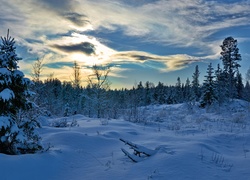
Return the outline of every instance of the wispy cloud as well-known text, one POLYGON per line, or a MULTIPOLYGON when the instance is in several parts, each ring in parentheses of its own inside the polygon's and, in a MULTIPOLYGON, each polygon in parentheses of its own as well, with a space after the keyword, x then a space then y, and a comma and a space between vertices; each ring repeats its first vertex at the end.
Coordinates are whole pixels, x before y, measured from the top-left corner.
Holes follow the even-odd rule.
POLYGON ((197 57, 191 56, 184 54, 178 54, 165 56, 161 56, 139 51, 128 51, 126 52, 118 52, 111 56, 112 61, 118 61, 121 63, 130 63, 132 62, 137 63, 141 63, 143 64, 149 61, 161 63, 161 67, 160 68, 158 63, 157 66, 155 66, 151 65, 151 68, 157 69, 163 72, 178 70, 185 68, 188 64, 190 64, 194 62, 202 61, 206 59, 209 59, 209 57, 197 57))

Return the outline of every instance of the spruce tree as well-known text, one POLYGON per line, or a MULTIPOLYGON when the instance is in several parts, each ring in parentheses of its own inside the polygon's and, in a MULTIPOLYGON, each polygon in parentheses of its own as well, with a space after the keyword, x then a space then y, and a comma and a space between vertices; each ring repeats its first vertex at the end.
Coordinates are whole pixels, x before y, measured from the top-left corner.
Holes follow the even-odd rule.
POLYGON ((237 92, 236 96, 237 98, 242 99, 243 97, 244 85, 243 84, 242 75, 238 72, 237 71, 236 80, 236 94, 237 92))
POLYGON ((181 80, 179 76, 177 79, 177 82, 175 86, 175 100, 178 104, 179 103, 183 102, 183 94, 181 84, 181 80))
POLYGON ((203 86, 203 91, 201 101, 201 105, 202 107, 209 106, 213 104, 217 98, 216 97, 215 86, 214 77, 216 77, 212 74, 214 73, 213 68, 211 63, 210 63, 207 69, 207 75, 205 76, 206 80, 205 78, 203 86))
POLYGON ((249 81, 247 81, 245 86, 244 89, 244 93, 243 97, 245 100, 250 102, 250 85, 249 81))
POLYGON ((185 102, 189 102, 191 98, 191 87, 189 78, 187 78, 186 81, 184 88, 184 98, 185 102))
POLYGON ((198 65, 196 65, 195 70, 195 72, 193 74, 192 79, 193 77, 192 84, 192 100, 197 101, 199 100, 201 92, 200 94, 200 90, 199 77, 200 74, 198 65))
POLYGON ((28 88, 31 83, 29 79, 25 78, 23 73, 18 70, 18 61, 22 59, 18 57, 16 53, 15 40, 9 36, 9 30, 6 37, 1 37, 0 52, 0 108, 0 153, 12 154, 33 153, 37 151, 42 149, 40 142, 39 144, 40 139, 39 135, 35 132, 35 128, 40 124, 28 113, 32 111, 33 104, 27 98, 32 95, 28 88))

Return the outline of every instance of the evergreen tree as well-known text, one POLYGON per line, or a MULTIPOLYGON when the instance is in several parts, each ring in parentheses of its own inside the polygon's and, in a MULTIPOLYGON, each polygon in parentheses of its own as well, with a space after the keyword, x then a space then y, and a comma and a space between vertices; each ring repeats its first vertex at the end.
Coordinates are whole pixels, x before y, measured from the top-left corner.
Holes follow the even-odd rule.
POLYGON ((150 105, 152 101, 151 98, 151 90, 153 86, 153 84, 148 81, 145 83, 145 96, 144 97, 145 101, 145 105, 150 105))
POLYGON ((214 103, 217 98, 216 99, 215 86, 214 77, 216 77, 212 74, 214 73, 213 68, 211 63, 210 63, 207 69, 207 75, 205 76, 206 78, 204 81, 203 88, 203 92, 201 100, 201 105, 202 107, 209 106, 214 103))
POLYGON ((179 103, 183 102, 183 96, 181 84, 181 80, 179 76, 177 79, 177 82, 175 88, 175 100, 178 104, 179 103))
POLYGON ((246 81, 250 81, 250 66, 248 70, 247 69, 246 77, 246 81))
POLYGON ((249 81, 247 81, 245 86, 244 89, 244 93, 243 97, 245 100, 250 102, 250 85, 249 81))
POLYGON ((222 60, 224 66, 224 70, 223 71, 225 74, 226 81, 229 94, 229 98, 234 98, 236 94, 236 80, 235 76, 238 71, 239 66, 240 68, 239 62, 241 59, 241 55, 239 54, 239 50, 237 47, 237 40, 231 37, 226 37, 228 38, 225 38, 221 46, 220 46, 222 50, 220 59, 222 60))
POLYGON ((219 99, 217 99, 220 106, 225 100, 226 102, 228 91, 228 89, 226 87, 227 82, 226 81, 225 74, 221 68, 220 69, 220 64, 218 64, 217 69, 215 72, 216 81, 215 79, 216 87, 216 91, 217 97, 219 99))
POLYGON ((187 78, 184 88, 184 98, 185 102, 186 102, 190 101, 191 97, 191 87, 189 78, 187 78))
POLYGON ((238 72, 237 71, 236 80, 236 89, 237 95, 236 96, 237 98, 242 99, 243 97, 243 93, 244 87, 242 79, 242 75, 238 72))
POLYGON ((195 101, 199 101, 200 96, 201 92, 200 91, 199 76, 200 74, 198 65, 196 65, 195 70, 195 72, 193 74, 192 79, 193 77, 192 84, 192 99, 195 101))
POLYGON ((153 94, 155 102, 159 104, 164 104, 166 102, 165 99, 164 84, 160 82, 159 82, 157 86, 155 87, 154 92, 154 96, 153 94))
POLYGON ((16 50, 14 38, 11 38, 8 31, 7 37, 1 37, 2 42, 0 45, 0 105, 0 153, 12 154, 33 153, 37 151, 43 149, 40 143, 40 136, 35 132, 35 128, 40 125, 29 112, 31 112, 33 105, 27 98, 32 95, 28 88, 31 83, 29 79, 25 78, 23 73, 18 70, 18 61, 22 59, 17 56, 15 50, 16 50))

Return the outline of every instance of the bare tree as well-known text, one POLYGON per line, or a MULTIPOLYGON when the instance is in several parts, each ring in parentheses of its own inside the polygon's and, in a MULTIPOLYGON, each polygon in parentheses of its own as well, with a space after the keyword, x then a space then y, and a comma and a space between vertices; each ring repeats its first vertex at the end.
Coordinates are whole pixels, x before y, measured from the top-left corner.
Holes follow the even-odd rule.
POLYGON ((104 112, 105 107, 107 104, 107 91, 110 87, 110 83, 108 80, 108 76, 110 72, 110 67, 108 66, 100 66, 94 65, 92 68, 93 73, 92 74, 88 76, 88 84, 92 92, 91 95, 92 96, 91 99, 92 100, 94 105, 97 112, 97 116, 99 119, 104 112))
POLYGON ((37 58, 36 62, 32 65, 32 71, 31 75, 33 79, 34 82, 39 82, 40 80, 40 78, 43 66, 43 59, 41 59, 37 58))
POLYGON ((73 82, 73 87, 78 88, 80 87, 81 81, 81 77, 80 68, 79 64, 75 61, 73 67, 73 77, 72 84, 73 82))

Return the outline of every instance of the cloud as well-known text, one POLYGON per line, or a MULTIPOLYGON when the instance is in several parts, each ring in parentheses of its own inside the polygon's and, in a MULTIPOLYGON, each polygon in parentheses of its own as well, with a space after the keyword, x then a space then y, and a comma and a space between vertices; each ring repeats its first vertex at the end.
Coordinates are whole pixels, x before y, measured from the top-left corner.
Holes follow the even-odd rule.
POLYGON ((154 69, 157 69, 163 72, 167 72, 177 70, 183 69, 184 68, 189 64, 196 62, 202 61, 206 59, 209 59, 209 57, 197 57, 184 54, 180 54, 161 56, 144 52, 136 51, 128 51, 126 52, 118 52, 111 56, 111 58, 113 62, 127 63, 135 62, 133 63, 138 63, 138 62, 143 64, 147 62, 156 62, 156 64, 152 63, 151 63, 150 67, 154 69), (161 66, 160 68, 159 64, 160 62, 161 66))
POLYGON ((84 26, 90 24, 90 22, 87 18, 87 16, 77 13, 71 13, 73 12, 64 14, 64 17, 69 20, 74 24, 77 26, 82 27, 80 26, 84 26))
POLYGON ((64 52, 71 53, 75 52, 82 53, 86 54, 87 55, 95 54, 95 47, 92 43, 86 42, 81 42, 83 43, 75 44, 62 45, 54 44, 56 45, 51 45, 51 47, 64 52))
MULTIPOLYGON (((5 35, 8 28, 10 28, 11 36, 16 37, 16 43, 36 58, 43 57, 47 58, 47 63, 66 63, 63 67, 67 67, 67 63, 77 60, 83 66, 98 64, 117 63, 115 64, 135 63, 162 71, 166 72, 185 68, 191 63, 219 57, 219 47, 221 39, 212 38, 212 35, 230 28, 237 28, 250 25, 250 5, 249 1, 245 0, 234 2, 230 1, 182 0, 154 0, 119 0, 115 1, 105 0, 25 0, 2 0, 0 8, 0 29, 1 35, 5 35), (107 33, 105 41, 117 41, 114 39, 108 39, 108 32, 115 32, 119 30, 122 36, 129 37, 135 37, 140 41, 158 45, 167 49, 168 46, 172 48, 197 48, 199 56, 192 56, 187 53, 183 54, 179 53, 170 55, 158 55, 142 51, 120 51, 111 48, 104 44, 103 40, 93 37, 85 35, 90 31, 107 33)), ((122 67, 116 67, 116 72, 121 71, 122 67)), ((23 62, 21 67, 25 67, 25 62, 23 62)), ((27 62, 26 67, 30 67, 27 62)), ((53 70, 49 68, 48 72, 53 70)), ((117 42, 121 44, 124 42, 117 42)))

